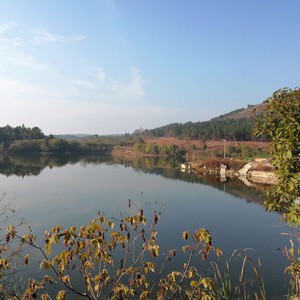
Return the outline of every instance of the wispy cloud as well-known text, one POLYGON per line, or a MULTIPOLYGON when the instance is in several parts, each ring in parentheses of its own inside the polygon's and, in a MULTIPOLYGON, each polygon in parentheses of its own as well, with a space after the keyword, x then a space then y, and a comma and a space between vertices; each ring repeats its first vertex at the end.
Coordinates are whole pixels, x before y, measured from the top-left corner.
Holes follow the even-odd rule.
POLYGON ((15 126, 22 124, 29 126, 38 126, 47 133, 72 133, 77 132, 106 134, 132 132, 137 128, 143 127, 148 128, 153 128, 164 124, 171 123, 174 119, 182 122, 186 122, 186 117, 197 120, 202 119, 207 119, 207 115, 199 114, 197 110, 192 111, 160 106, 156 106, 139 103, 110 103, 94 102, 87 105, 86 101, 75 100, 67 93, 65 88, 61 88, 50 89, 30 82, 14 80, 0 80, 0 101, 2 108, 0 111, 0 127, 8 124, 15 126))
MULTIPOLYGON (((15 66, 26 68, 35 69, 47 69, 47 70, 51 69, 50 67, 43 63, 39 62, 36 58, 31 55, 27 54, 23 49, 19 49, 19 45, 12 44, 11 41, 10 42, 6 42, 4 45, 0 46, 0 65, 15 66)), ((0 41, 1 43, 1 38, 0 41)))
MULTIPOLYGON (((20 32, 13 32, 14 33, 8 32, 13 28, 20 28, 17 23, 9 22, 10 23, 0 24, 0 66, 2 66, 2 71, 0 68, 0 75, 6 65, 6 69, 17 66, 29 68, 34 69, 49 69, 49 67, 44 64, 40 62, 34 57, 30 54, 24 46, 24 37, 18 36, 20 32)), ((21 32, 24 35, 24 32, 21 32)))
POLYGON ((140 74, 139 69, 135 67, 131 67, 131 78, 129 82, 127 83, 115 81, 110 81, 107 86, 108 89, 119 95, 124 98, 136 98, 140 97, 144 95, 144 86, 147 81, 148 80, 143 79, 141 75, 140 74))
POLYGON ((11 29, 17 26, 17 24, 13 22, 9 22, 9 23, 0 24, 0 47, 3 49, 5 45, 10 45, 18 47, 22 45, 23 39, 19 37, 7 37, 7 32, 11 29))
POLYGON ((8 124, 15 126, 22 124, 29 126, 39 126, 47 133, 66 133, 79 132, 108 134, 109 133, 120 133, 131 132, 142 125, 148 127, 154 127, 166 122, 171 118, 179 113, 174 109, 145 105, 138 105, 131 103, 114 104, 109 102, 105 104, 98 102, 88 104, 84 101, 75 101, 67 96, 62 89, 50 90, 42 86, 29 82, 13 80, 0 80, 0 102, 2 106, 0 113, 0 126, 8 124), (123 124, 121 129, 119 123, 123 124), (119 122, 115 122, 116 118, 119 122))
POLYGON ((47 31, 33 31, 32 33, 36 34, 35 35, 33 38, 34 43, 38 44, 49 43, 70 43, 84 40, 85 38, 85 36, 80 34, 72 37, 69 37, 61 35, 54 34, 47 31))
POLYGON ((148 80, 143 78, 138 68, 132 67, 130 71, 129 80, 127 81, 120 81, 109 75, 104 71, 101 68, 95 67, 87 71, 87 73, 89 76, 89 80, 72 80, 70 84, 73 84, 73 91, 80 92, 80 88, 96 89, 108 98, 112 98, 130 102, 133 100, 140 98, 145 95, 144 87, 148 80))
POLYGON ((0 36, 0 48, 5 48, 5 45, 10 45, 15 47, 19 47, 23 45, 23 38, 19 37, 9 38, 5 38, 0 36))
MULTIPOLYGON (((15 67, 16 66, 24 68, 37 69, 49 69, 50 67, 41 61, 36 57, 32 55, 32 50, 30 53, 25 46, 29 41, 33 39, 36 44, 49 43, 53 43, 57 42, 62 43, 69 43, 85 39, 84 35, 77 35, 73 37, 68 37, 60 35, 56 35, 51 33, 47 31, 31 31, 27 30, 20 26, 16 23, 12 22, 0 24, 0 66, 11 66, 15 67), (8 32, 15 27, 18 29, 16 32, 8 32)), ((81 86, 87 86, 87 84, 82 83, 81 86)))
POLYGON ((16 26, 17 26, 17 24, 13 22, 7 22, 9 23, 0 24, 0 35, 4 34, 7 31, 11 29, 16 26))

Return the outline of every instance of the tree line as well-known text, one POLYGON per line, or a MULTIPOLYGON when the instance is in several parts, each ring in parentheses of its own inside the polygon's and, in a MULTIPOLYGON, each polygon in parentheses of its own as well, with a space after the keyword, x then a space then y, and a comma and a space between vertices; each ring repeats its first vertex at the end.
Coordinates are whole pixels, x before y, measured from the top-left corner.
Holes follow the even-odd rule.
POLYGON ((146 154, 159 155, 169 157, 181 157, 185 155, 186 151, 178 146, 173 144, 171 145, 159 145, 148 143, 135 143, 133 147, 136 151, 146 154))
POLYGON ((174 123, 153 129, 149 130, 145 130, 140 133, 144 137, 172 137, 183 138, 200 139, 204 140, 213 139, 217 140, 224 139, 230 140, 249 141, 255 139, 253 136, 253 130, 255 122, 253 119, 246 118, 234 119, 221 119, 217 118, 209 121, 201 122, 174 123))
POLYGON ((43 133, 41 129, 37 127, 30 128, 23 126, 12 127, 8 125, 4 127, 0 127, 0 152, 9 153, 80 153, 84 152, 91 153, 96 152, 111 151, 114 145, 103 142, 100 140, 85 140, 81 142, 73 140, 68 141, 63 139, 55 138, 52 134, 48 136, 43 133))
POLYGON ((45 134, 42 132, 40 128, 36 127, 30 128, 23 125, 22 126, 12 127, 8 125, 7 126, 1 127, 0 128, 0 142, 2 146, 2 147, 6 148, 15 141, 20 140, 32 140, 43 139, 47 138, 45 134))

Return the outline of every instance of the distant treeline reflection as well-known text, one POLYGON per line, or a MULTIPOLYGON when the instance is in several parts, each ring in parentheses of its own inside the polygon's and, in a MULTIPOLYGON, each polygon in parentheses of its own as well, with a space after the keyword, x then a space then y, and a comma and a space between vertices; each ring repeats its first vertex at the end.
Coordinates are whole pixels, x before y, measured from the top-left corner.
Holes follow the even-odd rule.
POLYGON ((137 171, 141 171, 145 173, 161 175, 166 178, 211 186, 219 190, 250 202, 255 202, 263 205, 264 200, 261 196, 260 191, 265 187, 261 186, 247 186, 237 178, 228 178, 227 182, 222 182, 218 176, 189 173, 184 173, 179 169, 180 161, 167 159, 162 157, 140 157, 140 158, 132 160, 121 158, 114 158, 114 163, 121 164, 132 168, 137 171))
POLYGON ((221 191, 252 202, 262 204, 263 200, 259 195, 256 188, 245 186, 239 179, 230 179, 225 183, 220 181, 218 177, 211 175, 203 175, 182 173, 179 168, 180 164, 179 160, 162 157, 142 157, 129 159, 120 157, 113 157, 109 155, 62 155, 20 156, 10 156, 4 155, 0 157, 0 173, 8 177, 13 175, 21 177, 30 176, 37 176, 46 168, 56 168, 79 163, 82 165, 98 165, 102 164, 111 165, 122 165, 133 169, 138 172, 142 172, 148 174, 156 174, 174 180, 180 180, 188 182, 211 186, 221 191))
POLYGON ((106 162, 110 158, 106 156, 88 155, 35 155, 33 156, 29 155, 15 156, 0 155, 0 173, 6 176, 10 176, 14 175, 22 177, 29 176, 37 176, 47 167, 51 169, 57 167, 62 167, 69 164, 75 164, 79 163, 86 164, 98 164, 106 162))

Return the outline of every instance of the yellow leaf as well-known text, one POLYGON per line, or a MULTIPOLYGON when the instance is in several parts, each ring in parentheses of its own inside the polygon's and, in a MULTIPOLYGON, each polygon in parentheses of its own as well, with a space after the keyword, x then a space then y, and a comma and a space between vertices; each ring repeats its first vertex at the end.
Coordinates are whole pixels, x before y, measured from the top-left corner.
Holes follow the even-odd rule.
POLYGON ((188 231, 184 231, 182 235, 182 239, 187 240, 189 238, 190 234, 188 231))
POLYGON ((108 224, 111 229, 115 228, 114 227, 114 223, 111 221, 109 221, 108 224))
POLYGON ((152 272, 155 272, 155 268, 153 263, 152 262, 148 262, 147 264, 149 268, 152 272))
POLYGON ((68 275, 64 275, 66 276, 61 277, 61 281, 65 283, 70 283, 70 276, 68 275))
POLYGON ((43 266, 46 270, 49 270, 51 266, 50 261, 48 260, 43 260, 40 265, 40 270, 43 266))
POLYGON ((29 256, 27 253, 24 258, 24 264, 27 265, 28 265, 29 257, 29 256))
POLYGON ((65 298, 65 294, 67 293, 63 290, 61 290, 61 292, 60 290, 56 296, 56 300, 64 300, 65 298))
POLYGON ((51 245, 49 241, 47 244, 46 242, 45 249, 48 255, 50 255, 51 251, 51 245))

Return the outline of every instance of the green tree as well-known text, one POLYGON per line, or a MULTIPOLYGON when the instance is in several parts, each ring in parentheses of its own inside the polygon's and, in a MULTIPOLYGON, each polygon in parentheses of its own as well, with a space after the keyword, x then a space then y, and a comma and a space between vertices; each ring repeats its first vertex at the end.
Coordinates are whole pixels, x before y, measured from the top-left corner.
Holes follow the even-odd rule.
POLYGON ((271 160, 277 171, 278 180, 278 184, 268 191, 266 203, 268 210, 275 210, 283 213, 285 220, 297 226, 300 222, 300 206, 299 202, 300 192, 300 182, 299 178, 300 170, 300 89, 289 89, 285 88, 274 93, 272 97, 267 100, 267 108, 265 113, 257 120, 256 129, 257 136, 265 136, 271 140, 271 160))
POLYGON ((153 149, 153 145, 151 144, 147 144, 147 146, 145 148, 145 153, 150 154, 151 154, 153 149))

